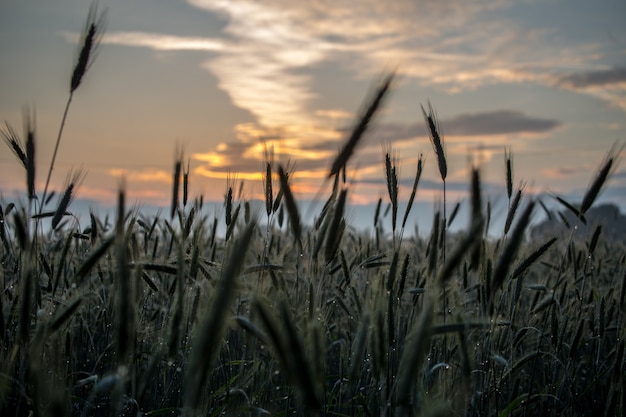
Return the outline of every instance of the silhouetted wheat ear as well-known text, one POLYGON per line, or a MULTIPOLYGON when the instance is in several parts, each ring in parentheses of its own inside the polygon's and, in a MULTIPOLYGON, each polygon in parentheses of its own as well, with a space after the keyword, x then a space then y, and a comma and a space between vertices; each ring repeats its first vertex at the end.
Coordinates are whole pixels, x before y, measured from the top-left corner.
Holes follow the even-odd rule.
POLYGON ((379 198, 375 210, 373 223, 375 228, 376 228, 377 225, 379 220, 380 211, 382 203, 382 198, 379 198))
POLYGON ((274 156, 273 147, 268 148, 267 144, 264 142, 264 161, 265 165, 264 184, 264 189, 266 209, 266 213, 268 218, 269 218, 272 212, 274 194, 273 196, 272 171, 272 167, 274 163, 274 156))
POLYGON ((592 236, 592 238, 588 246, 588 252, 590 255, 594 252, 598 242, 600 236, 602 231, 602 225, 600 224, 598 225, 597 225, 592 236))
POLYGON ((520 184, 514 198, 510 203, 509 210, 508 210, 504 228, 504 234, 506 235, 509 231, 515 216, 517 210, 519 206, 525 185, 524 183, 520 183, 520 184))
POLYGON ((500 288, 504 283, 511 265, 514 260, 520 245, 523 240, 526 228, 530 222, 535 203, 534 201, 530 201, 523 212, 512 232, 510 238, 499 259, 494 270, 491 288, 491 292, 488 296, 490 301, 490 308, 493 308, 494 292, 500 288))
POLYGON ((266 161, 265 184, 265 190, 264 188, 265 193, 266 213, 269 218, 272 212, 273 199, 272 178, 272 166, 270 161, 266 161))
POLYGON ((481 189, 480 170, 473 166, 471 174, 471 223, 475 223, 482 220, 482 198, 481 189))
POLYGON ((391 158, 388 151, 385 154, 385 172, 386 182, 388 193, 391 199, 391 197, 393 193, 391 186, 392 166, 391 158))
POLYGON ((459 211, 461 202, 459 201, 458 201, 453 208, 447 220, 447 228, 449 228, 455 219, 459 211))
MULTIPOLYGON (((75 274, 75 279, 79 285, 83 279, 100 260, 107 252, 110 247, 115 241, 115 236, 110 236, 102 241, 102 242, 98 247, 93 249, 80 265, 77 270, 75 274)), ((59 271, 56 271, 57 279, 59 275, 59 271)))
POLYGON ((436 113, 430 102, 428 104, 428 114, 422 105, 421 107, 424 119, 427 126, 431 142, 437 158, 440 175, 443 181, 445 181, 447 174, 447 163, 444 148, 444 144, 443 135, 437 119, 436 113))
POLYGON ((530 266, 542 256, 557 240, 556 236, 555 238, 550 239, 525 259, 521 262, 511 275, 511 279, 516 279, 522 276, 530 266))
POLYGON ((325 259, 328 264, 334 257, 339 247, 343 232, 343 228, 342 223, 347 194, 347 189, 342 189, 336 202, 334 212, 327 235, 325 246, 325 259))
POLYGON ((173 219, 177 212, 179 204, 179 196, 181 169, 181 164, 180 160, 175 162, 173 174, 172 193, 171 205, 170 214, 170 218, 173 219))
MULTIPOLYGON (((483 223, 483 230, 488 230, 488 224, 484 224, 485 222, 482 211, 482 199, 481 188, 480 171, 477 167, 473 167, 471 175, 471 210, 470 227, 475 224, 483 223)), ((482 244, 478 243, 472 248, 470 267, 473 269, 479 265, 482 248, 482 244)))
POLYGON ((70 171, 66 179, 65 191, 61 199, 52 219, 52 228, 55 230, 64 215, 65 215, 71 202, 75 198, 76 191, 84 179, 85 173, 82 168, 75 171, 70 171))
POLYGON ((238 204, 234 211, 232 215, 231 221, 227 229, 225 237, 225 240, 228 241, 232 235, 235 229, 236 224, 237 226, 237 222, 241 209, 241 204, 238 204))
POLYGON ((301 249, 302 248, 301 233, 301 224, 299 212, 289 184, 289 178, 288 174, 280 164, 278 167, 278 172, 281 188, 287 208, 287 211, 289 215, 289 219, 293 234, 301 249))
POLYGON ((507 195, 509 200, 511 199, 512 195, 513 174, 512 173, 512 158, 510 148, 508 151, 505 147, 504 153, 505 159, 506 182, 507 195))
POLYGON ((232 209, 233 195, 233 191, 231 186, 229 186, 227 192, 225 196, 225 220, 226 226, 230 226, 230 225, 232 221, 232 209))
POLYGON ((35 176, 36 164, 35 149, 36 151, 35 142, 35 115, 31 113, 27 108, 25 111, 26 149, 26 160, 27 182, 28 196, 32 199, 36 198, 35 189, 35 176))
POLYGON ((125 216, 125 198, 126 180, 123 176, 119 181, 118 190, 118 202, 117 209, 116 228, 116 232, 119 238, 120 235, 124 234, 125 226, 124 228, 125 216))
POLYGON ((389 91, 395 74, 392 73, 386 76, 368 105, 362 113, 349 138, 334 161, 328 175, 329 178, 340 173, 353 153, 357 145, 368 128, 373 118, 377 111, 382 105, 385 97, 389 91))
POLYGON ((598 196, 609 177, 616 167, 619 157, 619 155, 623 149, 623 146, 614 145, 607 154, 594 180, 589 187, 586 192, 581 203, 580 210, 581 215, 584 215, 594 202, 598 196))
POLYGON ((73 93, 80 85, 84 76, 95 59, 96 51, 100 44, 100 41, 104 32, 104 28, 106 21, 106 17, 105 13, 98 14, 98 9, 97 2, 93 2, 87 17, 86 23, 81 36, 80 50, 72 74, 70 85, 70 93, 73 93))
POLYGON ((7 145, 18 159, 22 166, 27 170, 27 159, 25 149, 20 137, 12 126, 6 121, 4 127, 0 128, 0 134, 7 145))
POLYGON ((20 247, 24 252, 29 248, 30 242, 27 223, 25 224, 24 220, 18 211, 13 214, 13 222, 15 231, 15 235, 18 241, 20 247))
POLYGON ((188 159, 186 165, 183 170, 183 206, 186 207, 188 199, 188 190, 190 163, 190 159, 188 159))
POLYGON ((183 151, 181 147, 177 150, 173 173, 172 196, 170 214, 170 219, 173 219, 178 209, 179 204, 180 184, 180 180, 182 168, 183 160, 183 151))
POLYGON ((398 178, 396 165, 396 161, 395 157, 391 157, 390 154, 391 150, 385 153, 385 172, 388 192, 390 199, 392 210, 392 231, 395 236, 396 225, 398 206, 398 178))
POLYGON ((412 191, 407 204, 401 227, 404 229, 410 212, 412 207, 421 176, 423 169, 424 162, 423 159, 423 154, 420 154, 418 159, 416 175, 414 181, 412 191))

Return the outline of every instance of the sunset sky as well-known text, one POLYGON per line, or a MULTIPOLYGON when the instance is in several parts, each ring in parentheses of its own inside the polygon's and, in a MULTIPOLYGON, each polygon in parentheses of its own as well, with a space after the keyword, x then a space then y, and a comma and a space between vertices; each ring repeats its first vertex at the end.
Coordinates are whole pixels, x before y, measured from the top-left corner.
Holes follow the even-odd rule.
MULTIPOLYGON (((362 105, 385 73, 395 69, 398 75, 386 106, 348 166, 352 204, 374 203, 385 194, 383 152, 393 148, 405 186, 399 196, 407 199, 420 152, 427 160, 418 199, 432 206, 442 197, 436 159, 427 137, 420 106, 431 102, 438 114, 448 157, 449 200, 460 201, 466 193, 470 161, 481 164, 485 187, 496 200, 504 195, 504 148, 512 150, 515 182, 525 181, 528 193, 554 192, 578 202, 612 144, 626 142, 626 6, 625 0, 486 0, 297 1, 279 0, 100 0, 99 5, 107 17, 106 32, 96 60, 74 97, 52 180, 53 189, 61 187, 69 170, 83 166, 88 172, 78 196, 101 205, 113 205, 115 192, 123 174, 130 199, 148 205, 169 205, 173 162, 177 147, 182 145, 191 165, 191 192, 208 200, 222 201, 228 176, 245 182, 244 193, 247 198, 262 198, 261 177, 264 147, 273 148, 275 161, 294 163, 293 186, 299 200, 314 198, 362 105)), ((3 0, 0 4, 0 118, 22 132, 23 108, 27 105, 36 110, 38 187, 42 190, 65 103, 78 40, 91 2, 76 0, 3 0)), ((0 194, 6 199, 25 189, 25 176, 6 145, 0 154, 0 194)), ((602 198, 626 206, 626 165, 622 161, 602 198)))

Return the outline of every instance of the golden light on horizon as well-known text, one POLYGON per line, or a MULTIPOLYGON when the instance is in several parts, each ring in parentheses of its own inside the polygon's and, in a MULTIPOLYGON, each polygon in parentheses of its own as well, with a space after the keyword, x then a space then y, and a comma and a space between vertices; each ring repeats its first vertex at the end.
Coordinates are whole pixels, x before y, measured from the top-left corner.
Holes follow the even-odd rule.
POLYGON ((108 170, 108 175, 118 178, 125 178, 131 181, 146 182, 171 183, 173 174, 163 170, 151 169, 141 171, 119 168, 112 168, 108 170))

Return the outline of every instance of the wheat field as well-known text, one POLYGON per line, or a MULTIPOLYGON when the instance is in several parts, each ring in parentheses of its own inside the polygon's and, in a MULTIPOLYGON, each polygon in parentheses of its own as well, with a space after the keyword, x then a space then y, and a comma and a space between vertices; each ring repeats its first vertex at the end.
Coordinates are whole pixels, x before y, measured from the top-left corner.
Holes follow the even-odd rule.
POLYGON ((404 235, 421 176, 424 158, 419 159, 412 191, 403 213, 399 208, 398 166, 390 146, 380 164, 388 189, 388 201, 380 200, 368 232, 358 232, 344 217, 351 185, 346 166, 393 85, 393 73, 383 78, 327 172, 330 189, 312 223, 305 223, 290 184, 294 167, 275 162, 268 151, 264 163, 264 213, 236 194, 235 184, 229 182, 220 214, 207 211, 203 196, 188 196, 190 176, 182 151, 178 152, 172 168, 172 195, 169 215, 148 216, 127 207, 124 185, 120 184, 114 219, 90 216, 88 226, 78 231, 71 210, 72 200, 85 175, 82 170, 70 172, 57 200, 48 189, 71 100, 90 66, 102 31, 103 15, 93 7, 89 14, 69 87, 68 100, 43 191, 36 189, 35 154, 37 148, 34 117, 26 112, 24 137, 6 123, 1 136, 24 169, 26 202, 2 200, 0 210, 0 287, 0 414, 22 416, 162 416, 265 416, 621 416, 625 411, 626 389, 624 357, 626 278, 626 246, 606 237, 602 227, 585 218, 620 160, 621 146, 609 149, 580 204, 554 196, 560 205, 593 231, 587 237, 574 233, 576 226, 520 187, 514 191, 510 149, 504 152, 502 182, 507 189, 508 211, 504 229, 498 238, 487 236, 492 214, 481 187, 480 167, 472 168, 470 178, 470 220, 462 232, 450 233, 459 206, 449 211, 445 204, 447 163, 444 143, 432 104, 423 110, 441 177, 444 202, 434 217, 429 238, 404 235), (530 219, 540 210, 562 221, 561 232, 533 240, 528 239, 530 219))

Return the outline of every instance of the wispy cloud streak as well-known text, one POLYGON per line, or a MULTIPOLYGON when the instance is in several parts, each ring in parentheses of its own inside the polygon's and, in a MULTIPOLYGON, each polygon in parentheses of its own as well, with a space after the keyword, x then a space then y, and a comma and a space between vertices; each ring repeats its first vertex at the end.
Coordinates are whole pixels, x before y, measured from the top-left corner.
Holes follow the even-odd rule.
POLYGON ((186 37, 169 35, 156 33, 134 32, 116 32, 105 35, 104 43, 115 44, 137 47, 144 47, 160 51, 223 51, 228 45, 222 40, 198 37, 186 37))

